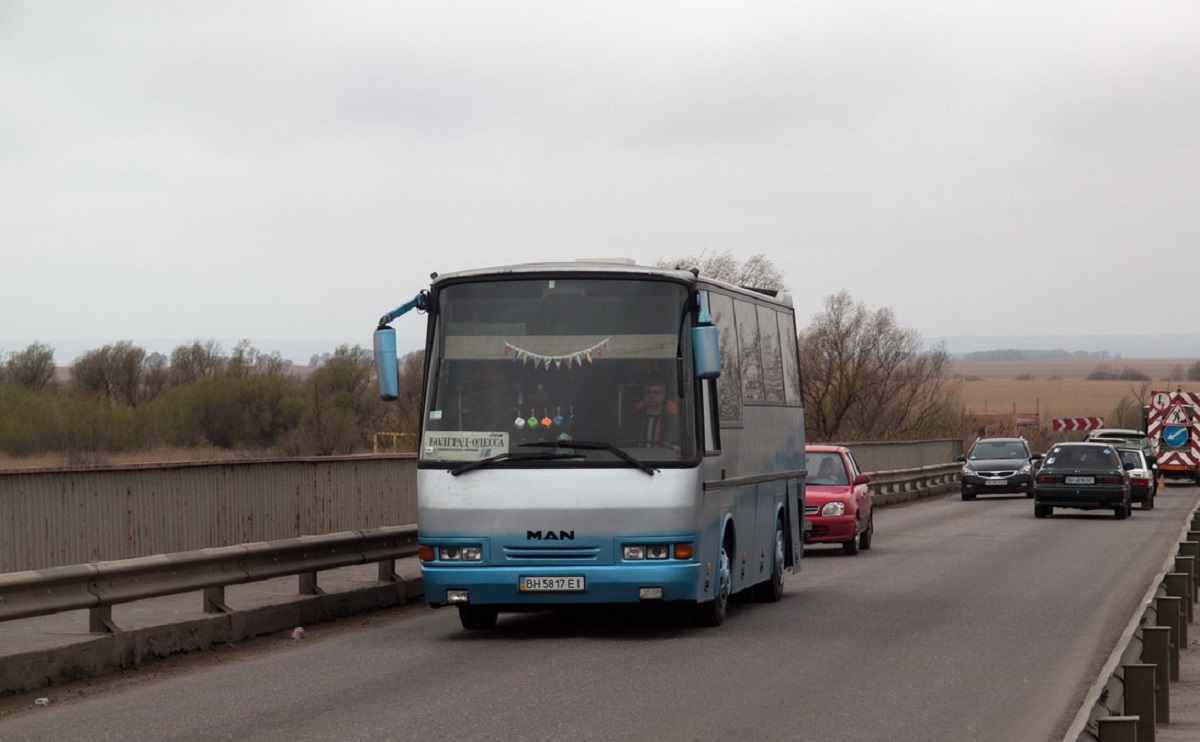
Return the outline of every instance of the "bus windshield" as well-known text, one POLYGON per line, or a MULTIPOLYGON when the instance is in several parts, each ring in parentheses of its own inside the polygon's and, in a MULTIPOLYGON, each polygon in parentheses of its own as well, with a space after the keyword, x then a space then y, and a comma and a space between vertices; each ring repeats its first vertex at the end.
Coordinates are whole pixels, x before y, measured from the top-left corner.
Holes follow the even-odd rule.
POLYGON ((695 461, 697 447, 690 346, 691 288, 679 282, 638 278, 521 278, 450 282, 439 289, 432 307, 434 334, 431 344, 420 461, 456 467, 471 462, 493 462, 498 466, 629 466, 631 458, 657 465, 695 461))

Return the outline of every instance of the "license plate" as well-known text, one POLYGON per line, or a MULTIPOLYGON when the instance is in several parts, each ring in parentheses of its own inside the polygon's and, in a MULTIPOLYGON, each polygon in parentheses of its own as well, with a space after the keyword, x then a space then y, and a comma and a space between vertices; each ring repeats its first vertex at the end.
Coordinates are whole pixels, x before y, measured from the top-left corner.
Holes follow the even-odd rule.
POLYGON ((1002 479, 991 479, 985 481, 985 486, 1003 486, 1008 484, 1008 480, 1002 479))
POLYGON ((527 576, 520 579, 519 590, 523 592, 577 592, 585 590, 585 578, 581 576, 527 576))
POLYGON ((1065 484, 1084 485, 1094 484, 1094 476, 1065 476, 1065 484))

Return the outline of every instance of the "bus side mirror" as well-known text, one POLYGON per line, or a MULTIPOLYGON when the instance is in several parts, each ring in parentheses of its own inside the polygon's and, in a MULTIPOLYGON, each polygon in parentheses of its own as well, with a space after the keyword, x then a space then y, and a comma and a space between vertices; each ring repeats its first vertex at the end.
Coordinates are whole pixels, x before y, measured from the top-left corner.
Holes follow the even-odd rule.
POLYGON ((398 362, 395 330, 390 327, 380 327, 374 333, 374 360, 380 395, 383 400, 388 401, 396 400, 398 396, 398 362))
POLYGON ((692 328, 692 334, 695 369, 697 377, 701 379, 717 379, 721 373, 718 328, 713 325, 704 325, 692 328))

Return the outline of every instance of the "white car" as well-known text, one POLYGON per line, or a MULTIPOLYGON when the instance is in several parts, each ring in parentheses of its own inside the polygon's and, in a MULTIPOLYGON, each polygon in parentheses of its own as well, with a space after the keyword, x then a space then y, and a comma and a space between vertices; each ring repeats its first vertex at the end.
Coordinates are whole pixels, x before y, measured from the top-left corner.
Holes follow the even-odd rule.
POLYGON ((1132 465, 1127 471, 1130 478, 1131 501, 1140 503, 1142 510, 1153 509, 1155 496, 1157 489, 1157 482, 1154 471, 1141 450, 1133 447, 1117 447, 1123 463, 1127 466, 1132 465))

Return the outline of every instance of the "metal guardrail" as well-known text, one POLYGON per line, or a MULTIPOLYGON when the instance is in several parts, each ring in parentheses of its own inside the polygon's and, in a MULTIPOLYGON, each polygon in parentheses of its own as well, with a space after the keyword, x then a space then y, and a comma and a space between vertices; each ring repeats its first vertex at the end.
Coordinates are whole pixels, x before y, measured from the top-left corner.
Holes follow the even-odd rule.
POLYGON ((1188 646, 1188 626, 1195 621, 1200 590, 1200 512, 1194 511, 1180 536, 1176 553, 1169 555, 1142 602, 1140 611, 1131 619, 1097 680, 1088 691, 1083 705, 1064 737, 1062 742, 1122 742, 1154 739, 1157 725, 1170 723, 1170 684, 1180 680, 1180 652, 1188 646))
POLYGON ((74 565, 0 575, 0 621, 48 615, 70 610, 89 609, 91 632, 112 632, 111 610, 114 605, 150 598, 203 590, 205 613, 229 612, 224 600, 224 587, 285 576, 299 575, 301 594, 319 594, 316 575, 321 570, 378 562, 380 582, 395 581, 394 560, 417 554, 417 527, 412 525, 310 536, 113 561, 74 565))
POLYGON ((920 467, 915 469, 869 472, 871 479, 870 486, 876 505, 888 505, 931 496, 955 489, 959 486, 962 463, 949 463, 920 467))

